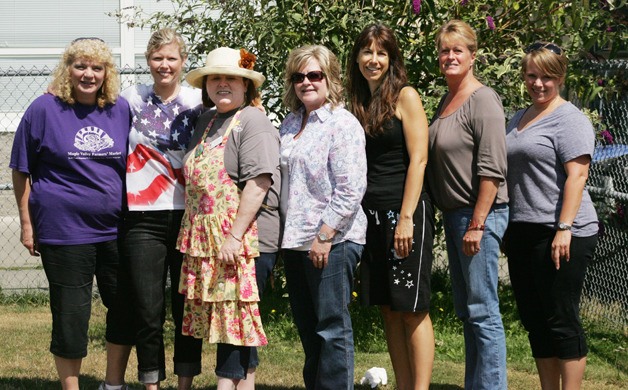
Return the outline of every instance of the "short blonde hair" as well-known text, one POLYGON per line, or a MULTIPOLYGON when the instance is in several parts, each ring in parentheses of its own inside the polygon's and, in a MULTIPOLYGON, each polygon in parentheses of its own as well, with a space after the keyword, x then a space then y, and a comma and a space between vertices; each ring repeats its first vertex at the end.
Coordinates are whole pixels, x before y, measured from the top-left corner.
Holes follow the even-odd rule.
POLYGON ((102 86, 97 92, 97 105, 101 108, 108 104, 114 104, 119 96, 120 84, 118 73, 115 66, 112 52, 105 42, 96 38, 89 38, 83 39, 79 38, 71 43, 65 50, 59 63, 55 69, 50 87, 54 94, 63 101, 71 105, 76 103, 73 87, 71 82, 70 69, 73 63, 81 59, 100 63, 104 66, 105 72, 105 77, 102 86))
POLYGON ((321 45, 308 45, 292 50, 288 58, 284 75, 284 85, 283 102, 292 112, 296 112, 303 104, 298 98, 295 92, 291 79, 291 75, 298 72, 311 59, 315 59, 319 62, 321 69, 325 75, 325 79, 327 83, 328 93, 326 100, 334 108, 343 103, 343 91, 340 66, 338 59, 329 49, 321 45))
POLYGON ((472 53, 476 52, 478 47, 477 35, 470 25, 463 21, 454 19, 443 24, 438 30, 436 36, 436 47, 439 51, 441 47, 441 43, 455 41, 461 41, 468 49, 472 53))
POLYGON ((152 53, 164 46, 172 43, 176 43, 179 49, 179 53, 183 61, 187 60, 188 53, 186 44, 182 36, 172 28, 168 27, 157 30, 153 32, 148 42, 146 51, 145 52, 145 57, 147 61, 152 53))
POLYGON ((521 75, 524 80, 527 70, 528 64, 532 63, 538 67, 544 74, 560 81, 561 87, 564 82, 567 73, 568 61, 564 50, 557 45, 549 42, 536 42, 534 45, 539 47, 532 50, 528 47, 524 56, 521 61, 521 75), (547 48, 548 44, 553 50, 547 48), (560 54, 556 53, 558 50, 560 54))

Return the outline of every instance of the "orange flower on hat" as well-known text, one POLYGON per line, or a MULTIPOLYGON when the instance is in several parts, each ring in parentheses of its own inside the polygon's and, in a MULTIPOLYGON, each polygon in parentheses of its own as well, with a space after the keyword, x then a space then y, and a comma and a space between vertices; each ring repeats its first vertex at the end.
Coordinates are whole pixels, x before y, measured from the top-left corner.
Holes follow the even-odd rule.
POLYGON ((256 57, 255 55, 242 48, 240 50, 240 57, 239 66, 246 69, 253 70, 255 65, 256 57))

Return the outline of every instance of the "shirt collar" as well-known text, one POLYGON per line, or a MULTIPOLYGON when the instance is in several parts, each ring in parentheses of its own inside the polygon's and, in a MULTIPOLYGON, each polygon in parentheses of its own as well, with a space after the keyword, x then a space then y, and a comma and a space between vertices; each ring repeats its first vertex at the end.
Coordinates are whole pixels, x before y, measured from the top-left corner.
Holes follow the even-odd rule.
MULTIPOLYGON (((324 122, 329 118, 331 117, 333 112, 332 108, 331 103, 327 103, 318 109, 313 111, 310 115, 316 115, 320 122, 324 122)), ((301 115, 305 115, 305 108, 301 106, 301 115)), ((342 108, 342 105, 338 106, 342 108)))

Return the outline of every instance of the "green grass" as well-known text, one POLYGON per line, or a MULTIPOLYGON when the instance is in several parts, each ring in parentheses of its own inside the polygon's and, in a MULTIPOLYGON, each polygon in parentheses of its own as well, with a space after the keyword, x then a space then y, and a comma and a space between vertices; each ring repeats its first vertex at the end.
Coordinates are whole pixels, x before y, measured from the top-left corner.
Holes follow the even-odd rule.
MULTIPOLYGON (((4 338, 0 350, 0 389, 59 389, 52 358, 48 351, 51 323, 46 294, 35 292, 18 298, 12 295, 0 296, 0 333, 4 338)), ((261 364, 257 377, 258 389, 280 390, 303 389, 301 374, 303 355, 297 333, 292 321, 288 301, 278 279, 275 288, 268 291, 260 305, 264 324, 269 340, 269 345, 260 349, 261 364)), ((462 388, 464 372, 464 343, 461 324, 454 316, 450 285, 446 272, 436 271, 433 278, 433 294, 431 315, 435 330, 436 352, 431 389, 453 390, 462 388)), ((628 381, 627 335, 614 329, 609 329, 599 322, 586 321, 590 351, 583 389, 623 389, 628 381)), ((511 289, 503 285, 500 289, 501 307, 507 336, 509 389, 539 389, 536 370, 531 356, 526 333, 520 325, 511 289)), ((393 373, 386 350, 385 340, 378 309, 359 306, 355 298, 350 307, 354 326, 356 350, 356 383, 367 368, 375 366, 386 368, 389 376, 388 390, 394 388, 393 373)), ((99 301, 95 300, 89 336, 90 340, 89 354, 83 363, 81 383, 84 389, 95 389, 104 376, 105 356, 104 334, 105 311, 99 301)), ((196 388, 215 389, 215 379, 213 372, 215 345, 204 345, 203 372, 195 381, 196 388)), ((171 371, 173 323, 168 319, 165 330, 168 379, 162 384, 165 389, 175 389, 175 378, 171 371)), ((136 380, 136 361, 133 355, 127 373, 127 380, 136 388, 140 388, 136 380)), ((369 389, 365 385, 357 389, 369 389)))

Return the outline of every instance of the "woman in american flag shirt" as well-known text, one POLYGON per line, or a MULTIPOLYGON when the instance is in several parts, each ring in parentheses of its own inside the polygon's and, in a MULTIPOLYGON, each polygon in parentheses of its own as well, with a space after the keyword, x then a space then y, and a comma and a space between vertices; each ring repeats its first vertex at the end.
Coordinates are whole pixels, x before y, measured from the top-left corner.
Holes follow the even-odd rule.
POLYGON ((172 29, 166 28, 152 33, 145 55, 154 83, 148 85, 138 84, 121 92, 129 102, 133 117, 129 143, 126 178, 128 209, 121 234, 121 252, 120 313, 122 320, 117 322, 121 328, 118 333, 126 336, 108 340, 126 351, 119 363, 120 371, 108 376, 106 385, 118 385, 124 383, 124 370, 132 344, 136 345, 138 365, 138 379, 149 389, 158 389, 160 381, 165 380, 165 360, 163 334, 166 308, 166 289, 168 270, 170 274, 172 312, 175 325, 174 372, 178 377, 178 389, 187 389, 201 369, 201 341, 181 334, 181 323, 184 297, 177 292, 183 254, 174 248, 184 210, 184 182, 182 168, 182 160, 202 106, 200 91, 181 85, 183 68, 187 58, 186 45, 181 36, 172 29))

